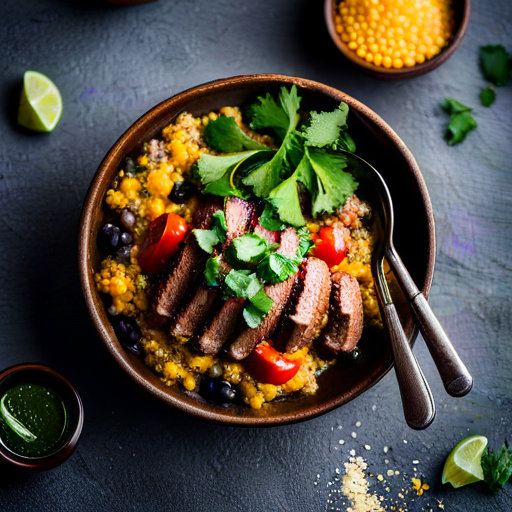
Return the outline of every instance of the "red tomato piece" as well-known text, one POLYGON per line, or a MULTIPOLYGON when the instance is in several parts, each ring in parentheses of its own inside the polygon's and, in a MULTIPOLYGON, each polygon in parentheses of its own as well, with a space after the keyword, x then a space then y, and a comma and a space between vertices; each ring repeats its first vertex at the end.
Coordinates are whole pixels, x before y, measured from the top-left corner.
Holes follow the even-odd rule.
POLYGON ((319 234, 311 237, 315 243, 313 251, 314 256, 325 261, 330 268, 340 264, 346 256, 347 252, 345 242, 342 236, 337 234, 337 231, 330 227, 320 228, 319 234))
POLYGON ((254 378, 262 383, 277 385, 284 384, 296 375, 302 363, 301 359, 292 361, 285 358, 285 356, 266 343, 260 343, 248 357, 243 362, 244 366, 247 370, 254 378))
POLYGON ((138 259, 139 264, 144 272, 149 273, 157 273, 164 270, 169 260, 178 251, 178 245, 185 237, 188 230, 188 226, 185 220, 177 214, 169 213, 160 216, 152 222, 149 228, 149 238, 150 244, 144 251, 139 254, 138 259))

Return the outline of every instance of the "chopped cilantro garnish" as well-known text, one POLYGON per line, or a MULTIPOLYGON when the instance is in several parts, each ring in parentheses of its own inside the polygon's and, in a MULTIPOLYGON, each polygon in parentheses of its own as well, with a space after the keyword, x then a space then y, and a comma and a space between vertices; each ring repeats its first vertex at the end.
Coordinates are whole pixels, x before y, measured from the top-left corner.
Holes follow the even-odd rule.
POLYGON ((296 227, 300 227, 305 225, 305 220, 301 210, 297 187, 297 175, 295 172, 294 174, 271 190, 268 197, 273 206, 277 209, 281 221, 296 227))
POLYGON ((244 308, 243 312, 243 316, 248 326, 252 328, 257 328, 270 310, 273 304, 273 300, 265 293, 263 289, 260 289, 249 301, 244 308))
POLYGON ((512 58, 502 45, 488 45, 480 48, 480 65, 485 78, 492 83, 498 86, 502 86, 507 84, 511 78, 512 74, 512 58))
POLYGON ((481 464, 484 475, 484 480, 491 492, 496 493, 502 488, 509 479, 512 474, 512 451, 506 443, 502 446, 500 451, 493 451, 487 448, 481 459, 481 464))
POLYGON ((209 147, 217 151, 224 153, 233 153, 245 150, 268 150, 267 146, 258 142, 247 135, 243 132, 232 117, 221 116, 216 120, 210 121, 205 128, 204 135, 205 140, 209 147))
POLYGON ((446 98, 444 102, 440 105, 444 110, 451 115, 450 120, 445 137, 449 145, 453 145, 462 142, 470 131, 476 128, 477 124, 471 115, 472 108, 466 106, 452 98, 446 98))
POLYGON ((265 281, 274 284, 283 282, 298 271, 298 267, 290 258, 278 253, 271 253, 257 267, 256 272, 259 277, 265 281))
POLYGON ((496 94, 494 90, 490 87, 489 88, 483 89, 482 90, 480 96, 481 102, 484 107, 488 107, 493 104, 496 98, 496 94))
POLYGON ((327 146, 332 147, 338 141, 340 134, 340 130, 345 126, 348 112, 348 105, 342 102, 337 109, 331 112, 320 112, 322 113, 311 112, 311 116, 310 125, 304 129, 304 133, 306 141, 306 145, 310 146, 314 146, 319 148, 327 146))
POLYGON ((203 250, 209 254, 213 252, 214 247, 221 242, 218 236, 214 231, 205 229, 194 229, 193 233, 199 245, 203 250))
POLYGON ((265 201, 264 209, 259 219, 261 226, 266 229, 272 231, 280 231, 284 228, 282 221, 276 218, 275 214, 275 210, 271 204, 265 201))
POLYGON ((220 272, 219 273, 220 267, 220 261, 221 255, 209 258, 206 263, 206 266, 204 272, 205 282, 207 286, 220 286, 219 278, 220 272))
POLYGON ((255 233, 249 233, 234 239, 226 251, 226 256, 232 265, 238 265, 246 263, 251 264, 255 264, 262 260, 268 251, 268 246, 266 241, 255 233))

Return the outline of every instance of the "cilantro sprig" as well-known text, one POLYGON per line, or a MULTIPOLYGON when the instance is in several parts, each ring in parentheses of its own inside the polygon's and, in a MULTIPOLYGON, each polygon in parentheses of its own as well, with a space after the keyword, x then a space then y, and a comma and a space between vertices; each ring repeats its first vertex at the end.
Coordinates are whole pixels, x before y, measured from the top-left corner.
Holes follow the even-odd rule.
POLYGON ((512 475, 512 451, 508 446, 506 442, 499 451, 492 451, 487 447, 481 459, 481 464, 484 475, 484 480, 491 492, 496 493, 503 487, 512 475))
POLYGON ((355 151, 355 143, 347 132, 348 106, 343 102, 332 112, 312 112, 307 123, 299 126, 300 117, 299 112, 301 98, 297 94, 296 85, 288 89, 282 86, 277 100, 269 93, 264 97, 260 97, 248 110, 252 130, 262 129, 271 131, 281 143, 276 151, 251 144, 251 139, 231 120, 221 117, 207 125, 205 136, 214 149, 225 152, 245 149, 250 151, 242 151, 225 155, 202 155, 198 162, 197 172, 204 187, 203 192, 224 196, 235 195, 246 197, 254 196, 266 200, 267 208, 263 215, 265 224, 274 226, 274 230, 281 229, 283 224, 299 228, 306 225, 299 193, 306 192, 311 195, 312 215, 327 213, 344 204, 357 188, 357 184, 353 177, 345 171, 347 164, 346 157, 337 150, 355 151), (275 227, 280 221, 281 227, 275 227))
POLYGON ((477 123, 471 115, 472 108, 465 105, 452 98, 446 98, 441 105, 442 109, 450 114, 450 120, 445 137, 449 145, 457 144, 463 141, 469 132, 477 127, 477 123))

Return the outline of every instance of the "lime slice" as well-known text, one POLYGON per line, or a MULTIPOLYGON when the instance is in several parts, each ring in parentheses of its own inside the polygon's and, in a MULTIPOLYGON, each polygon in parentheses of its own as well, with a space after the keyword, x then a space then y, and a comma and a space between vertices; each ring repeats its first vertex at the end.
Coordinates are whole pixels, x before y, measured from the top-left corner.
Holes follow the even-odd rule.
POLYGON ((442 483, 451 483, 453 487, 457 488, 469 484, 483 480, 484 477, 481 465, 481 457, 488 443, 487 437, 476 435, 464 439, 458 444, 454 448, 448 456, 443 469, 442 478, 442 483))
POLYGON ((53 130, 59 122, 63 109, 61 94, 56 86, 49 78, 42 74, 34 71, 27 71, 24 75, 24 82, 18 112, 18 123, 22 126, 36 131, 49 132, 53 130))

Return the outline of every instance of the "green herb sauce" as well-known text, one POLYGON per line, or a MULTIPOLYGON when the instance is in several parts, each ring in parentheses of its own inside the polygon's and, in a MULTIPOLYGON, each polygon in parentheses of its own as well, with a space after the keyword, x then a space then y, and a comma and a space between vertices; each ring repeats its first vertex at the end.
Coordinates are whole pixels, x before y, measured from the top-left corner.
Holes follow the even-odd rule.
POLYGON ((18 455, 33 458, 42 457, 55 452, 61 446, 68 423, 67 411, 61 397, 52 389, 40 384, 26 383, 9 388, 0 398, 0 438, 4 445, 18 455))

